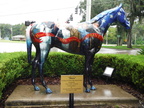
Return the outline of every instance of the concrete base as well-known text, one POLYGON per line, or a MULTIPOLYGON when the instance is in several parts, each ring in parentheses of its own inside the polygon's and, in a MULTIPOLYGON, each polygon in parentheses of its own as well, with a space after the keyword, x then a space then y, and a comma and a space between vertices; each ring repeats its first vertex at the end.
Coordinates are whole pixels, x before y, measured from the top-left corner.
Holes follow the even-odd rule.
MULTIPOLYGON (((60 85, 49 85, 49 86, 53 92, 52 94, 47 94, 45 93, 45 89, 41 86, 40 85, 41 90, 39 91, 34 91, 33 86, 31 85, 21 85, 17 87, 9 97, 5 103, 5 108, 33 108, 31 107, 37 108, 41 107, 56 108, 68 108, 69 104, 69 94, 61 94, 60 91, 60 85)), ((82 92, 84 93, 78 93, 74 94, 74 104, 75 108, 94 108, 97 106, 101 107, 108 106, 117 106, 121 105, 134 106, 138 106, 138 99, 134 97, 117 86, 113 85, 95 85, 96 88, 97 86, 97 90, 93 91, 90 92, 92 93, 88 93, 82 92)))

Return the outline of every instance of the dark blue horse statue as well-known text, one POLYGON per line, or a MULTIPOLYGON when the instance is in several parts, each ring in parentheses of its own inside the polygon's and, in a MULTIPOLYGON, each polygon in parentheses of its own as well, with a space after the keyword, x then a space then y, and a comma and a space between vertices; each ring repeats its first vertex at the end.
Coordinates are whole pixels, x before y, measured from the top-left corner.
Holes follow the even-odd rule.
POLYGON ((76 25, 68 24, 66 23, 62 24, 58 24, 54 22, 48 21, 50 22, 43 22, 38 24, 36 23, 30 24, 27 28, 26 32, 27 38, 26 42, 27 42, 28 63, 32 63, 32 83, 34 87, 34 90, 39 90, 39 88, 35 83, 35 72, 37 67, 40 74, 40 77, 42 84, 46 89, 46 93, 52 93, 51 89, 47 87, 47 85, 44 80, 43 75, 43 69, 44 63, 46 59, 48 56, 49 52, 52 47, 56 47, 61 49, 67 52, 75 54, 84 55, 85 57, 84 81, 85 92, 90 92, 90 90, 94 90, 96 89, 93 85, 91 79, 91 74, 92 66, 94 59, 94 55, 100 50, 103 40, 103 38, 107 30, 112 23, 117 21, 118 22, 123 25, 126 29, 130 29, 130 25, 126 18, 126 16, 125 12, 122 7, 122 5, 113 8, 105 11, 99 14, 87 22, 79 23, 76 25), (35 60, 31 60, 31 48, 32 44, 35 46, 36 50, 36 55, 34 59, 35 60), (88 88, 87 84, 89 84, 91 88, 88 88))

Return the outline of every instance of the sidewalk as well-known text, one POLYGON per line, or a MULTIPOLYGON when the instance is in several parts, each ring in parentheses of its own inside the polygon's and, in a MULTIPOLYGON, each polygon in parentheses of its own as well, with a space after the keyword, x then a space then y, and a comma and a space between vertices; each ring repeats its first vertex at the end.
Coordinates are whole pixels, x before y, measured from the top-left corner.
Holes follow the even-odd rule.
MULTIPOLYGON (((1 42, 0 45, 0 53, 9 52, 17 52, 22 51, 26 52, 27 51, 26 44, 24 43, 11 43, 1 42)), ((139 49, 125 50, 112 49, 108 48, 101 48, 99 52, 97 53, 108 54, 106 53, 111 54, 128 54, 135 55, 138 53, 136 52, 140 50, 139 49)), ((54 47, 55 48, 53 48, 49 51, 54 52, 64 52, 64 51, 54 47)), ((32 51, 35 51, 35 49, 33 45, 32 47, 32 51)))

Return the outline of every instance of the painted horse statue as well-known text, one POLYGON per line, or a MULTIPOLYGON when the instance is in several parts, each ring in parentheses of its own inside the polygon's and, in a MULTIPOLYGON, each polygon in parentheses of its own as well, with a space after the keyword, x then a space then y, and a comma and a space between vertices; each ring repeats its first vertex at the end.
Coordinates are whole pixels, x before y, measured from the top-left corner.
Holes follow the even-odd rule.
POLYGON ((32 65, 32 83, 34 87, 34 90, 39 90, 39 88, 35 83, 35 72, 37 67, 40 74, 40 78, 43 86, 45 87, 46 91, 46 93, 52 93, 51 89, 49 88, 44 80, 43 75, 43 69, 44 63, 48 55, 50 50, 52 47, 56 47, 61 49, 67 52, 75 54, 84 55, 85 57, 84 83, 85 91, 86 92, 90 92, 90 90, 94 90, 96 89, 93 85, 91 79, 91 75, 92 65, 94 60, 94 56, 100 49, 103 42, 103 38, 107 30, 112 23, 117 21, 118 22, 123 25, 126 29, 130 29, 130 25, 126 18, 126 16, 125 12, 122 7, 122 3, 120 5, 114 8, 105 11, 99 14, 87 22, 79 23, 76 25, 68 24, 66 23, 62 24, 58 24, 52 21, 39 23, 40 24, 34 23, 29 25, 27 28, 26 32, 27 38, 26 43, 27 41, 27 46, 28 62, 33 64, 32 65), (35 46, 36 50, 36 55, 34 59, 35 60, 31 60, 31 48, 32 44, 35 46), (88 88, 87 84, 89 84, 91 88, 88 88))

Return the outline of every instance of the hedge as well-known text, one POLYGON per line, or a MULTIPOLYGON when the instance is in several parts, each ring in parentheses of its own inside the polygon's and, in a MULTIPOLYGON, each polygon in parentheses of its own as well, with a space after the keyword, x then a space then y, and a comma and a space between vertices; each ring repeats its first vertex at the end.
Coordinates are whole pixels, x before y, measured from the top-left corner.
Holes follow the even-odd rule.
MULTIPOLYGON (((142 55, 135 55, 115 54, 96 54, 95 59, 93 65, 92 77, 94 78, 97 77, 101 77, 106 67, 109 66, 114 68, 114 71, 112 77, 115 79, 132 83, 139 89, 144 89, 144 56, 142 55)), ((6 87, 7 87, 14 81, 18 78, 26 77, 30 77, 31 73, 31 67, 27 62, 27 57, 26 52, 16 52, 12 53, 0 53, 0 99, 2 96, 2 94, 6 87)), ((47 76, 59 76, 62 74, 83 74, 84 66, 84 56, 79 55, 75 55, 67 53, 50 53, 49 57, 44 66, 44 75, 47 76)))

